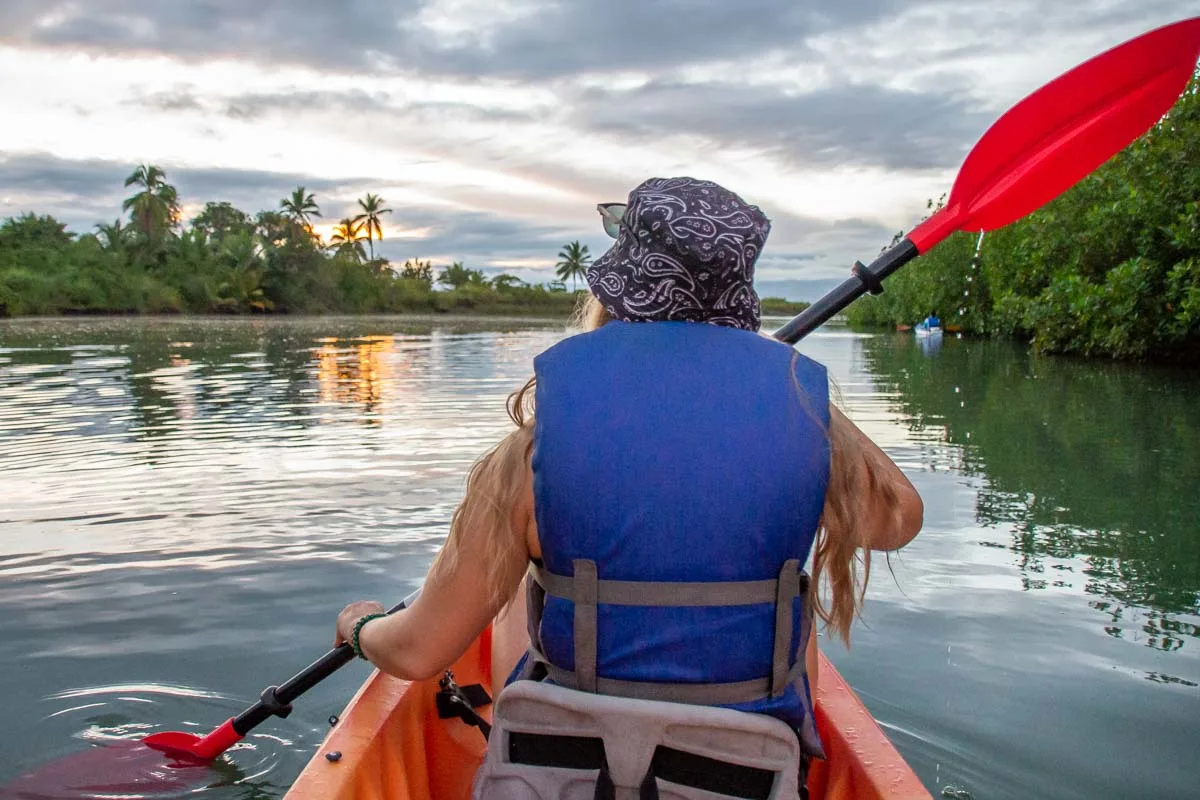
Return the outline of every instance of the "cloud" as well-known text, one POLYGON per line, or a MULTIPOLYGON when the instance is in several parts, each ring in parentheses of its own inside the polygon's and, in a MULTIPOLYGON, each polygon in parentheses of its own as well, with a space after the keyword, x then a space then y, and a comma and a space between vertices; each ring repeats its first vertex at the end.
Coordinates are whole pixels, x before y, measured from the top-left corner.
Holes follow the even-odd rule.
POLYGON ((572 117, 581 127, 641 142, 676 136, 700 137, 717 146, 744 146, 793 166, 820 167, 865 165, 914 170, 952 167, 960 163, 972 141, 994 116, 974 109, 968 99, 946 93, 907 91, 868 85, 838 85, 799 94, 768 86, 749 86, 726 82, 687 83, 655 81, 630 89, 592 89, 581 92, 572 107, 572 117))
POLYGON ((160 0, 108 0, 35 2, 10 0, 0 10, 0 42, 109 53, 157 53, 188 58, 228 57, 356 70, 413 69, 436 73, 545 78, 583 72, 648 69, 705 62, 772 50, 802 51, 805 38, 822 32, 863 25, 900 7, 900 0, 845 0, 827 9, 813 9, 792 0, 751 0, 705 4, 690 0, 520 1, 500 5, 490 0, 347 0, 339 4, 310 0, 210 0, 200 3, 165 3, 160 0))
POLYGON ((402 21, 419 11, 422 4, 416 0, 344 0, 338 4, 312 0, 258 0, 250 4, 239 0, 208 0, 204 2, 166 3, 155 0, 110 0, 31 2, 24 0, 8 0, 0 10, 0 41, 26 46, 32 45, 110 54, 161 54, 194 59, 222 57, 260 61, 361 68, 368 66, 373 54, 400 55, 395 50, 402 21))
POLYGON ((203 111, 206 106, 192 90, 185 88, 174 89, 176 90, 156 92, 144 95, 135 99, 126 101, 126 105, 137 105, 157 111, 169 112, 190 111, 203 111))
POLYGON ((1097 0, 1049 4, 1025 0, 999 4, 977 0, 847 0, 804 4, 791 0, 747 0, 712 2, 689 0, 450 0, 345 0, 337 4, 315 0, 208 0, 184 3, 146 0, 8 0, 0 8, 0 43, 112 54, 159 54, 191 60, 226 58, 366 73, 412 71, 427 74, 497 77, 524 81, 554 79, 586 73, 661 72, 777 54, 793 62, 817 63, 828 59, 812 45, 818 37, 846 34, 858 37, 903 15, 934 20, 950 17, 963 29, 976 28, 975 49, 985 52, 1068 26, 1076 33, 1156 19, 1182 18, 1195 11, 1183 0, 1140 0, 1136 3, 1097 0), (984 27, 998 18, 1004 26, 984 27))
POLYGON ((294 114, 310 112, 327 113, 346 113, 361 115, 375 112, 395 110, 389 95, 383 92, 368 92, 358 88, 343 92, 323 91, 306 91, 255 93, 237 95, 224 101, 220 112, 234 119, 252 121, 273 113, 294 114))

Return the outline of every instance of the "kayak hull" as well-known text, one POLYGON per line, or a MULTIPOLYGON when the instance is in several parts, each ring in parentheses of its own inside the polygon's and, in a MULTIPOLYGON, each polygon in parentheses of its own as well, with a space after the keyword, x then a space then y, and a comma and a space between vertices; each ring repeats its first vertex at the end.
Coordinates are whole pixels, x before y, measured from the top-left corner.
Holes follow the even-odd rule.
MULTIPOLYGON (((285 800, 461 800, 469 798, 472 780, 486 753, 486 743, 479 730, 456 719, 439 720, 436 709, 437 681, 407 682, 376 671, 366 680, 286 796, 285 800)), ((851 689, 822 654, 816 703, 817 723, 828 758, 812 762, 808 784, 812 800, 848 798, 906 800, 927 800, 931 797, 851 689)), ((459 686, 481 683, 493 697, 491 665, 491 632, 489 628, 451 669, 459 686)), ((476 710, 486 719, 491 720, 491 705, 476 710)))

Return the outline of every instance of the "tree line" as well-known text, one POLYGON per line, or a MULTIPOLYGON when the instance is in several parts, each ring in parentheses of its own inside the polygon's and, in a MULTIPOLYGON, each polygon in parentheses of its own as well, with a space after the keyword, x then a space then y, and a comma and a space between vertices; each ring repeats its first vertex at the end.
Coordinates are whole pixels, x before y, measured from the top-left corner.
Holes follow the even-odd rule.
POLYGON ((935 310, 946 325, 969 334, 1013 338, 1031 343, 1037 351, 1138 360, 1154 360, 1195 363, 1200 357, 1200 70, 1176 105, 1149 131, 1069 191, 1035 213, 1007 227, 984 235, 977 264, 973 257, 979 233, 958 232, 887 280, 884 294, 859 300, 847 310, 849 323, 862 326, 911 325, 935 310))
POLYGON ((128 218, 96 225, 91 232, 76 234, 52 216, 27 213, 0 221, 0 316, 84 313, 368 313, 469 311, 567 315, 577 300, 564 281, 577 282, 588 262, 586 247, 574 242, 565 247, 556 270, 560 279, 533 285, 509 273, 492 276, 458 262, 440 267, 416 257, 397 266, 375 252, 374 242, 383 238, 383 217, 393 212, 379 195, 369 193, 358 201, 356 213, 339 220, 327 242, 313 227, 323 214, 313 194, 300 185, 276 207, 252 215, 226 202, 209 202, 185 226, 178 192, 160 167, 144 163, 129 175, 124 185, 134 191, 121 206, 128 218))
MULTIPOLYGON (((373 192, 358 200, 356 213, 339 220, 327 242, 313 227, 323 213, 313 194, 300 185, 274 209, 249 214, 227 202, 209 202, 185 226, 178 192, 158 165, 142 164, 123 183, 134 192, 121 205, 126 218, 96 225, 91 232, 76 234, 52 216, 27 213, 0 222, 0 316, 125 313, 366 313, 457 312, 567 316, 575 305, 591 257, 587 246, 574 241, 563 246, 555 266, 556 280, 533 284, 507 273, 492 276, 459 262, 439 267, 415 257, 398 266, 375 253, 374 242, 383 238, 383 217, 393 211, 373 192)), ((803 305, 770 298, 766 304, 780 313, 796 313, 803 305)))

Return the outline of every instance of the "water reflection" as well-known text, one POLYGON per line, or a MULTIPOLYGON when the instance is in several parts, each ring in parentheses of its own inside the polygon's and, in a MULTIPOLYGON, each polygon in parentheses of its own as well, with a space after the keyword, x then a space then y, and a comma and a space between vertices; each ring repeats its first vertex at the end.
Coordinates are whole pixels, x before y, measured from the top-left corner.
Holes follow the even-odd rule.
POLYGON ((368 318, 324 321, 317 336, 308 322, 195 320, 191 321, 32 321, 7 325, 0 335, 0 440, 19 435, 118 438, 143 444, 202 426, 205 439, 244 437, 246 427, 269 427, 298 439, 307 426, 347 419, 369 426, 382 424, 385 407, 403 400, 403 393, 423 394, 438 377, 491 377, 498 358, 508 347, 504 335, 539 327, 561 330, 561 323, 527 321, 368 318), (454 364, 444 358, 446 336, 456 340, 454 364), (46 413, 29 413, 36 406, 46 413))
POLYGON ((1177 651, 1200 636, 1200 556, 1194 521, 1200 517, 1200 401, 1200 379, 1180 372, 1028 356, 1017 348, 1001 343, 947 341, 936 358, 909 337, 885 336, 863 340, 865 363, 913 429, 946 445, 926 452, 932 468, 949 467, 983 478, 975 508, 976 521, 996 532, 998 539, 981 543, 1011 550, 1026 590, 1071 591, 1086 594, 1110 636, 1136 641, 1160 651, 1177 651))
POLYGON ((343 404, 361 407, 361 419, 364 424, 380 425, 379 405, 384 398, 385 388, 395 385, 395 379, 388 368, 392 363, 384 357, 393 349, 395 336, 375 335, 347 343, 333 337, 324 337, 319 340, 321 346, 315 350, 316 367, 320 401, 324 404, 343 404))

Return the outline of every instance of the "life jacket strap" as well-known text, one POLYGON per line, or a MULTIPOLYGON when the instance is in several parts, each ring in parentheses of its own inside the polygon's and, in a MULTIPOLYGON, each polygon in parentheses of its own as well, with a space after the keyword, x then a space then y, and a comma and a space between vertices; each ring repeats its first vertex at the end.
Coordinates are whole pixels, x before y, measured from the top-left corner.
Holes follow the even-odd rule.
MULTIPOLYGON (((544 668, 548 677, 559 685, 588 692, 637 699, 704 705, 729 705, 752 702, 783 695, 789 686, 805 675, 804 641, 800 642, 796 661, 792 662, 793 603, 796 598, 806 601, 810 581, 796 558, 786 561, 776 579, 739 582, 653 582, 599 580, 595 561, 577 558, 573 563, 574 576, 557 575, 534 563, 530 567, 530 578, 539 587, 530 606, 531 634, 543 611, 545 594, 571 601, 574 606, 573 630, 575 671, 565 670, 551 663, 536 645, 537 639, 531 635, 530 658, 544 668), (721 606, 769 603, 775 604, 775 629, 771 674, 759 678, 734 682, 710 683, 675 683, 610 679, 597 676, 597 604, 651 606, 721 606)), ((811 635, 811 606, 803 601, 809 624, 801 626, 806 635, 811 635)))
MULTIPOLYGON (((734 582, 654 582, 607 580, 596 580, 596 602, 610 605, 664 607, 690 607, 746 605, 778 602, 779 581, 775 579, 734 582)), ((536 564, 530 564, 529 574, 549 595, 575 602, 581 578, 579 567, 580 563, 595 565, 591 560, 574 560, 575 576, 567 576, 556 574, 536 564)))
MULTIPOLYGON (((530 657, 544 668, 547 676, 556 684, 566 687, 606 695, 641 700, 681 703, 693 705, 731 705, 754 702, 772 695, 771 679, 767 677, 736 682, 714 683, 676 683, 622 680, 597 677, 593 690, 583 689, 576 672, 562 669, 550 663, 536 647, 530 646, 530 657)), ((804 674, 804 664, 801 659, 785 674, 788 682, 797 680, 804 674)))

